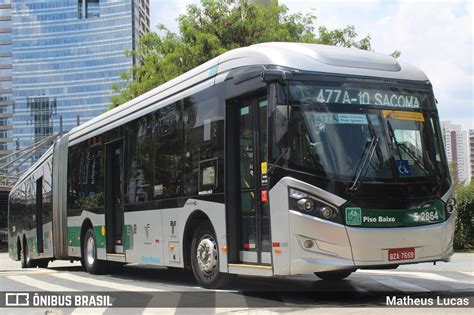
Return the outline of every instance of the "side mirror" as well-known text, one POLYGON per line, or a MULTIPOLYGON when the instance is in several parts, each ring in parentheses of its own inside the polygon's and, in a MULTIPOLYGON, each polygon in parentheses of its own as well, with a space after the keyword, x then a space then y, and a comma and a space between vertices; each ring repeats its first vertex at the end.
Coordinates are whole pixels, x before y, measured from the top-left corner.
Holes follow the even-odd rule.
POLYGON ((262 72, 262 78, 264 82, 269 83, 277 81, 282 81, 289 80, 292 74, 288 71, 287 70, 273 69, 267 69, 262 72))

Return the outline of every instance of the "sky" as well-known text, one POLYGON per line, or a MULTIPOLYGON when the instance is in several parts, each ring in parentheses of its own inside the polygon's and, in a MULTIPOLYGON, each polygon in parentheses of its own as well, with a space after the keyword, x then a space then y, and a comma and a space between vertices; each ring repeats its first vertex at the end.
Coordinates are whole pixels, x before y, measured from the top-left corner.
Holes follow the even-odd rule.
MULTIPOLYGON (((371 34, 372 49, 378 52, 389 54, 395 50, 401 50, 400 61, 412 64, 424 71, 432 83, 441 120, 449 120, 453 123, 460 124, 466 129, 474 129, 474 50, 474 25, 473 14, 474 0, 329 0, 280 0, 279 3, 286 5, 291 13, 313 13, 317 16, 316 27, 322 25, 331 29, 354 25, 360 37, 371 34)), ((156 30, 157 23, 165 24, 172 32, 179 32, 176 17, 186 12, 186 6, 192 3, 198 3, 198 0, 150 0, 151 22, 152 30, 156 30)))

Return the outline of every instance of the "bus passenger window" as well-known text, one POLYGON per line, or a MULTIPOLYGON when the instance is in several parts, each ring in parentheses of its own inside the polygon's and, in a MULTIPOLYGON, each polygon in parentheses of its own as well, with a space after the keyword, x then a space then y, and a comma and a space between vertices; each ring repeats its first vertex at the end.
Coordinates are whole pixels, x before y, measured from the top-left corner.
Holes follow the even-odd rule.
POLYGON ((155 118, 154 131, 154 187, 161 187, 161 189, 154 189, 154 198, 167 198, 181 196, 181 165, 182 143, 182 133, 179 128, 180 122, 180 112, 181 102, 177 102, 164 107, 158 110, 155 118))

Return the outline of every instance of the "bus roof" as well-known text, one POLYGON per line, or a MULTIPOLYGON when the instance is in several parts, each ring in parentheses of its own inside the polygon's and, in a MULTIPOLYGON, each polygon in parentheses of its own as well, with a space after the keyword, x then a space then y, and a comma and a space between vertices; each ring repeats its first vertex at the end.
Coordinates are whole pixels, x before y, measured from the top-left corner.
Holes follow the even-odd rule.
POLYGON ((136 117, 136 113, 149 106, 198 84, 213 79, 212 83, 224 80, 230 70, 242 67, 259 65, 268 66, 280 66, 299 70, 332 74, 342 74, 360 76, 376 77, 395 80, 428 81, 426 75, 417 68, 406 64, 400 63, 393 57, 379 53, 352 48, 347 48, 324 45, 299 43, 277 42, 268 42, 235 49, 227 52, 183 74, 120 106, 104 113, 73 129, 69 133, 69 141, 74 142, 85 136, 89 137, 107 130, 107 125, 119 120, 123 123, 136 117))

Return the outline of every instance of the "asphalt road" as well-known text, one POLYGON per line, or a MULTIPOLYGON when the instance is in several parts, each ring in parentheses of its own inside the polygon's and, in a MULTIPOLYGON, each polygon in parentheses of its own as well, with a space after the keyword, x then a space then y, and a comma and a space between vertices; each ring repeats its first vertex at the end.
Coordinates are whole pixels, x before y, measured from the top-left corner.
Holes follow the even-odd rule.
MULTIPOLYGON (((461 313, 474 314, 474 254, 455 254, 451 263, 423 264, 402 266, 395 270, 359 270, 343 281, 323 281, 312 275, 304 275, 285 278, 270 278, 240 276, 225 290, 208 290, 198 287, 190 272, 147 266, 129 265, 112 274, 93 276, 84 271, 78 263, 60 262, 51 262, 48 269, 21 269, 19 263, 11 261, 4 252, 0 257, 0 286, 2 292, 13 292, 26 291, 74 293, 85 291, 90 292, 114 293, 112 300, 119 299, 123 305, 146 303, 134 308, 49 308, 50 313, 123 314, 160 312, 161 313, 240 313, 255 310, 268 312, 301 313, 311 314, 324 308, 324 313, 340 313, 342 309, 334 307, 344 307, 343 311, 355 314, 379 314, 382 310, 379 306, 386 306, 388 296, 407 297, 424 299, 431 298, 442 301, 448 299, 469 298, 470 308, 430 308, 429 313, 461 313), (353 307, 365 307, 362 309, 353 309, 353 307)), ((0 311, 14 314, 43 313, 48 309, 22 309, 8 308, 0 311)), ((412 313, 419 310, 412 308, 390 308, 390 313, 397 311, 412 313)))

